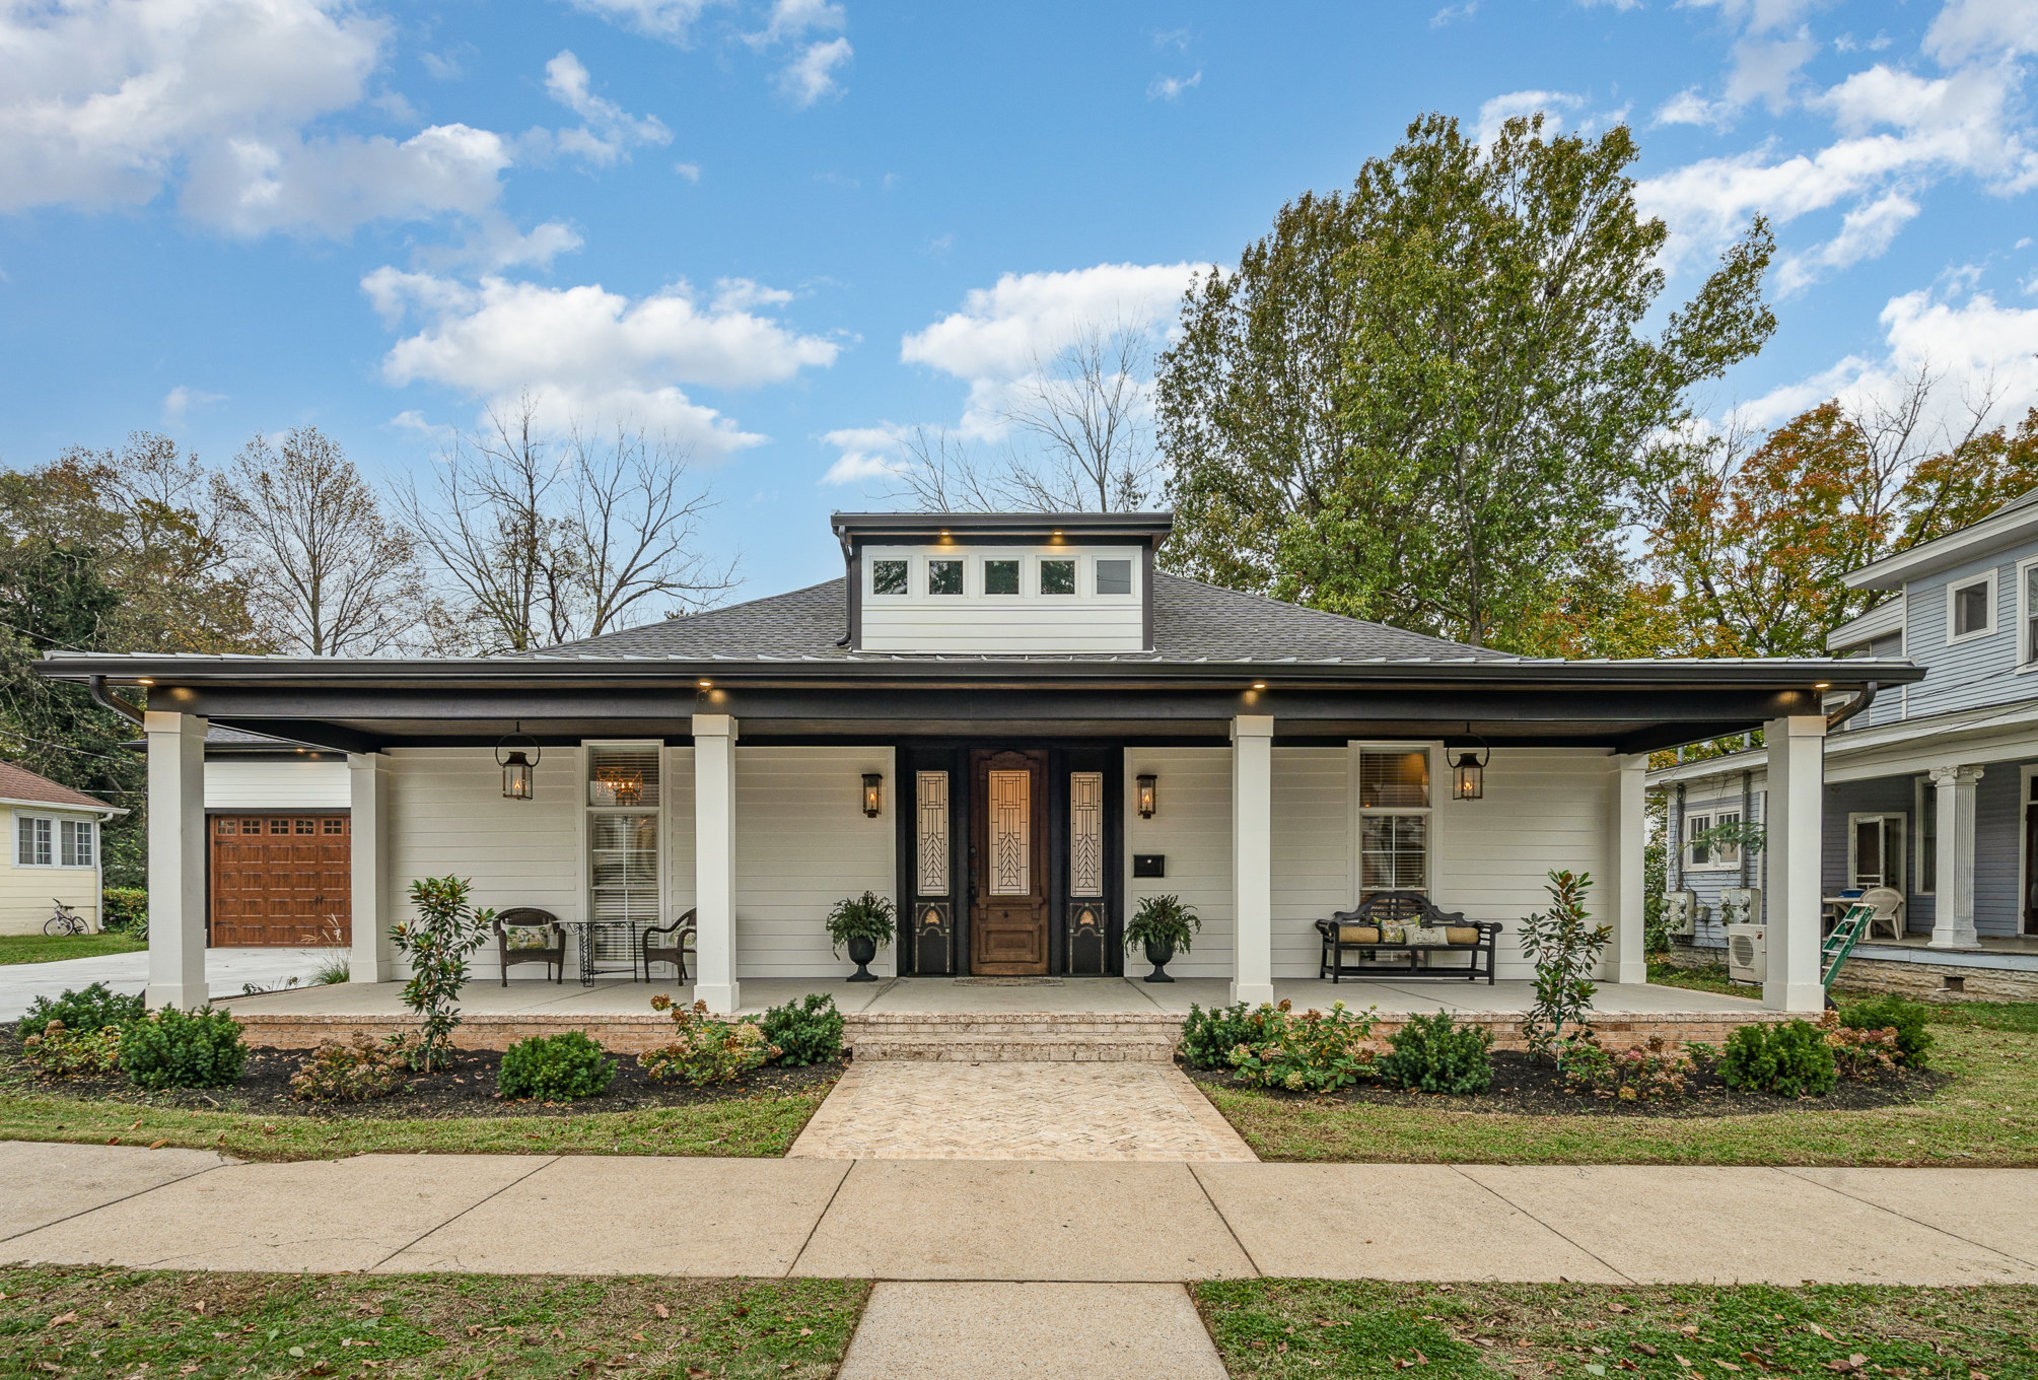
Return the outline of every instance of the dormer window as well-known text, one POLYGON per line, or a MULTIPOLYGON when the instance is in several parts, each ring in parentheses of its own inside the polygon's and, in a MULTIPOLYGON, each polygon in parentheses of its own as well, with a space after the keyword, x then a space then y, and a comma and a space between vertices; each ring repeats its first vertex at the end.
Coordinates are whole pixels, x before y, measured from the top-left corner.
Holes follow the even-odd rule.
POLYGON ((1076 591, 1076 562, 1071 559, 1045 559, 1040 562, 1040 591, 1042 595, 1073 595, 1076 591))
POLYGON ((961 596, 964 591, 963 561, 959 559, 936 559, 928 561, 928 595, 949 596, 961 596))
POLYGON ((1020 562, 1016 559, 989 559, 984 562, 984 594, 989 595, 1018 595, 1020 591, 1020 562))
POLYGON ((880 559, 872 562, 872 593, 879 596, 905 596, 908 592, 909 563, 902 559, 880 559))
POLYGON ((1095 562, 1095 592, 1099 595, 1129 595, 1132 591, 1131 560, 1122 558, 1101 558, 1095 562))

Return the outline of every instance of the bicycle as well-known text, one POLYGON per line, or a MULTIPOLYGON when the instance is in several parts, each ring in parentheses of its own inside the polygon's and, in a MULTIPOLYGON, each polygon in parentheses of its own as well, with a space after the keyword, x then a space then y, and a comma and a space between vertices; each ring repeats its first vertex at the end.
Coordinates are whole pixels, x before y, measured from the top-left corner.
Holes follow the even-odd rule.
POLYGON ((87 933, 87 923, 60 898, 52 898, 56 907, 43 927, 43 934, 50 936, 72 936, 87 933))

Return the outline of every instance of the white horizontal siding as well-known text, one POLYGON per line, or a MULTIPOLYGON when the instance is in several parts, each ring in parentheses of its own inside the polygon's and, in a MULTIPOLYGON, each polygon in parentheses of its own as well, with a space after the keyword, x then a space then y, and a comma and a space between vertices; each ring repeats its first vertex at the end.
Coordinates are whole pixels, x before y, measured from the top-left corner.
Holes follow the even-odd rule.
MULTIPOLYGON (((896 901, 895 811, 898 794, 891 747, 790 747, 738 745, 736 755, 736 960, 739 977, 811 977, 850 972, 846 959, 834 956, 823 924, 834 902, 869 890, 896 901), (884 809, 879 818, 867 818, 861 809, 860 776, 872 770, 885 776, 884 809)), ((896 971, 896 948, 882 946, 872 970, 889 975, 896 971)))
MULTIPOLYGON (((1134 747, 1126 749, 1126 902, 1128 919, 1148 896, 1176 894, 1197 912, 1203 925, 1190 953, 1177 955, 1167 971, 1178 977, 1230 977, 1233 963, 1234 909, 1231 822, 1231 750, 1227 748, 1168 748, 1134 747), (1137 813, 1135 777, 1148 771, 1157 775, 1157 808, 1153 819, 1141 819, 1137 813), (1167 875, 1163 878, 1132 878, 1132 854, 1165 854, 1167 875)), ((1150 972, 1137 948, 1126 954, 1127 975, 1150 972)))
MULTIPOLYGON (((100 904, 100 874, 99 867, 17 867, 18 843, 14 807, 0 808, 0 827, 4 827, 4 855, 0 855, 0 935, 38 934, 54 910, 53 899, 62 899, 94 929, 98 928, 100 904)), ((24 807, 18 812, 47 818, 87 820, 98 818, 97 814, 64 810, 60 807, 24 807)), ((57 857, 60 844, 59 831, 53 828, 52 849, 57 857)))
POLYGON ((204 763, 204 797, 207 810, 325 810, 350 808, 350 789, 347 762, 340 758, 237 758, 211 757, 204 763))
POLYGON ((1450 800, 1448 777, 1437 781, 1432 898, 1444 910, 1461 911, 1470 919, 1500 921, 1506 926, 1498 943, 1498 972, 1500 977, 1529 977, 1534 970, 1520 955, 1521 919, 1548 906, 1547 873, 1556 869, 1591 873, 1598 885, 1588 898, 1588 910, 1599 920, 1609 919, 1609 825, 1615 775, 1612 757, 1589 749, 1495 749, 1484 774, 1484 797, 1476 801, 1450 800))
POLYGON ((1319 967, 1320 947, 1312 922, 1354 904, 1354 831, 1350 817, 1350 754, 1346 748, 1274 748, 1272 753, 1273 975, 1278 978, 1315 977, 1319 967))
POLYGON ((665 817, 667 920, 677 917, 696 905, 696 822, 694 770, 694 749, 690 747, 667 747, 663 756, 664 785, 661 795, 665 817))

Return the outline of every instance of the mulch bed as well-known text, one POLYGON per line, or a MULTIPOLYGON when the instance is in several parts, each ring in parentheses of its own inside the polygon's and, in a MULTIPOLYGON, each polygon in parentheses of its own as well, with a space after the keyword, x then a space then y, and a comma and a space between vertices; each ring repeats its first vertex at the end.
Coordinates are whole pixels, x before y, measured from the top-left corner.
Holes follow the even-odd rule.
POLYGON ((576 1115, 681 1106, 775 1094, 800 1093, 826 1085, 841 1073, 840 1065, 797 1068, 767 1067, 746 1073, 730 1083, 704 1088, 649 1080, 634 1055, 615 1055, 615 1076, 606 1094, 559 1103, 505 1100, 495 1094, 500 1052, 456 1050, 451 1069, 428 1075, 412 1075, 396 1093, 362 1102, 312 1102, 292 1097, 289 1081, 310 1050, 252 1047, 241 1079, 232 1088, 142 1091, 120 1077, 77 1077, 34 1084, 40 1089, 81 1098, 196 1110, 241 1112, 272 1116, 437 1119, 507 1116, 576 1115))
MULTIPOLYGON (((1913 1103, 1928 1098, 1952 1081, 1948 1075, 1928 1070, 1895 1070, 1869 1082, 1843 1079, 1823 1098, 1791 1099, 1770 1094, 1733 1092, 1712 1069, 1686 1075, 1686 1092, 1681 1098, 1626 1102, 1569 1092, 1547 1061, 1519 1051, 1496 1051, 1492 1056, 1494 1079, 1488 1091, 1477 1095, 1424 1094, 1364 1083, 1326 1095, 1259 1089, 1264 1095, 1283 1100, 1430 1108, 1440 1110, 1490 1114, 1688 1118, 1767 1114, 1795 1110, 1863 1110, 1913 1103)), ((1188 1069, 1190 1078, 1214 1086, 1237 1087, 1228 1071, 1188 1069)))

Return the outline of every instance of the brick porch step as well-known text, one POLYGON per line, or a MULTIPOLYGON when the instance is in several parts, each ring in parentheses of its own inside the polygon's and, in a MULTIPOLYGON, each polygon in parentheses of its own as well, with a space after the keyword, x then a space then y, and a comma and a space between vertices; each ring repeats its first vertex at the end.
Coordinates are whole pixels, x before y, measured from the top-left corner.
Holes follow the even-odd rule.
POLYGON ((852 1015, 845 1019, 845 1043, 858 1061, 911 1060, 946 1062, 1171 1062, 1180 1032, 1180 1018, 1157 1014, 1038 1013, 1040 1014, 914 1014, 852 1015))

